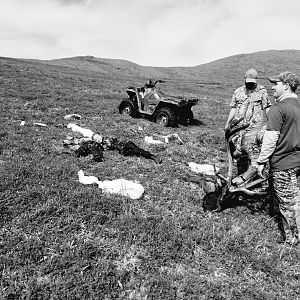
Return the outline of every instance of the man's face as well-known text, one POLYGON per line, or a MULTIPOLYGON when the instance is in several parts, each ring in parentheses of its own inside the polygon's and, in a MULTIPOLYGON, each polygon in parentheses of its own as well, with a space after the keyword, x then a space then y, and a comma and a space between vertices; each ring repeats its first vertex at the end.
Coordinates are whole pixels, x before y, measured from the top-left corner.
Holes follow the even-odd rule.
POLYGON ((254 90, 256 88, 257 84, 253 82, 245 82, 245 83, 247 90, 254 90))
POLYGON ((275 99, 278 99, 279 98, 285 93, 286 89, 286 84, 284 84, 284 83, 280 81, 275 83, 274 84, 272 87, 273 95, 275 99))

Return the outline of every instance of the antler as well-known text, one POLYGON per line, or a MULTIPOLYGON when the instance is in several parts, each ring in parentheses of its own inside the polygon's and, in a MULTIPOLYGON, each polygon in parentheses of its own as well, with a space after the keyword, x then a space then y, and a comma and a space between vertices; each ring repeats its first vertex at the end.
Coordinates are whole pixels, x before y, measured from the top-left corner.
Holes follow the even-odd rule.
MULTIPOLYGON (((259 191, 254 191, 248 190, 251 188, 267 180, 269 178, 260 178, 256 180, 238 187, 233 187, 232 184, 233 162, 233 160, 230 149, 230 142, 233 136, 234 135, 238 132, 248 127, 250 124, 248 123, 238 127, 234 128, 233 127, 236 126, 243 119, 238 119, 240 120, 235 121, 233 126, 232 127, 232 129, 225 132, 226 147, 228 159, 228 176, 226 177, 221 174, 216 170, 215 165, 214 166, 214 171, 215 175, 225 182, 227 186, 227 189, 229 193, 240 192, 242 192, 249 195, 261 195, 265 194, 265 192, 259 191)), ((251 178, 257 173, 255 171, 247 180, 247 181, 251 178)))
POLYGON ((225 133, 226 148, 228 159, 228 177, 226 178, 222 178, 218 175, 221 179, 225 180, 228 186, 228 188, 230 188, 232 183, 233 163, 233 160, 232 155, 230 149, 230 141, 235 134, 242 130, 246 128, 250 125, 250 123, 244 124, 238 127, 234 128, 236 126, 244 119, 242 118, 240 118, 233 123, 230 130, 227 130, 225 133))
POLYGON ((216 173, 215 175, 228 184, 228 178, 222 175, 223 174, 216 173))
POLYGON ((251 191, 248 189, 259 184, 267 180, 268 178, 268 177, 266 178, 260 178, 254 181, 244 185, 236 188, 232 187, 229 188, 229 192, 231 193, 236 192, 243 192, 249 195, 260 195, 264 194, 264 192, 258 191, 251 191))
POLYGON ((229 140, 230 139, 226 139, 226 147, 228 159, 228 182, 227 182, 229 189, 231 185, 232 175, 233 165, 233 161, 230 149, 229 140))
POLYGON ((229 131, 229 135, 228 139, 232 137, 238 132, 242 130, 247 128, 248 126, 249 128, 250 123, 246 123, 248 124, 245 124, 241 126, 234 128, 230 129, 229 131))

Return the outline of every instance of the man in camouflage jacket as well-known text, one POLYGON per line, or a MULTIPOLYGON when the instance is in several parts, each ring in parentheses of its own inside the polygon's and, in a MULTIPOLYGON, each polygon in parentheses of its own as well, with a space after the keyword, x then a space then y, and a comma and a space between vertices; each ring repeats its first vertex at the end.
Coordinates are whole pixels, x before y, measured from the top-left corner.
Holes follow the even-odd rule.
MULTIPOLYGON (((257 84, 257 71, 252 68, 245 73, 245 84, 235 90, 230 103, 230 107, 231 107, 227 121, 225 125, 225 131, 230 130, 231 126, 234 125, 245 126, 246 128, 240 132, 233 141, 235 150, 233 153, 234 158, 239 158, 243 153, 247 153, 247 160, 251 164, 245 168, 250 168, 254 171, 246 173, 250 175, 256 173, 256 161, 258 157, 260 149, 256 139, 264 129, 263 127, 266 121, 266 115, 271 105, 271 103, 268 97, 267 91, 265 87, 257 84)), ((244 183, 248 178, 243 178, 242 175, 237 177, 233 180, 233 184, 239 185, 244 183)))

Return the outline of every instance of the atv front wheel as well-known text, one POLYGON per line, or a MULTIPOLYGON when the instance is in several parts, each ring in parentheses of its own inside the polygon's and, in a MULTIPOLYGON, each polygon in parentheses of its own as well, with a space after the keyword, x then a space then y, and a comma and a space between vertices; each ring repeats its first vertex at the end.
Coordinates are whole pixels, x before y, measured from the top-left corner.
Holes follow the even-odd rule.
POLYGON ((132 102, 128 100, 124 100, 120 103, 119 107, 119 111, 121 115, 122 114, 128 115, 132 117, 135 117, 137 114, 137 110, 132 102))
POLYGON ((175 112, 170 108, 168 107, 161 107, 156 113, 154 118, 156 123, 160 124, 166 127, 170 126, 171 127, 175 127, 177 124, 177 120, 175 112))

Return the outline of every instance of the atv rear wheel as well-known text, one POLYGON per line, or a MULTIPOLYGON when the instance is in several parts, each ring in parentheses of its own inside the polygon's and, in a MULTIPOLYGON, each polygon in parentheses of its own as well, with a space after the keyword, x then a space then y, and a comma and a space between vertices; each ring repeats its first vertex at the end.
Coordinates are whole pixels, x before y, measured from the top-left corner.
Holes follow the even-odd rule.
POLYGON ((132 117, 135 117, 137 114, 137 110, 132 102, 128 100, 124 100, 120 103, 119 108, 119 112, 122 114, 128 115, 132 117))
POLYGON ((177 120, 175 112, 171 108, 167 107, 163 107, 159 109, 158 110, 155 115, 154 119, 156 123, 160 124, 166 127, 170 126, 173 127, 177 125, 177 120))

